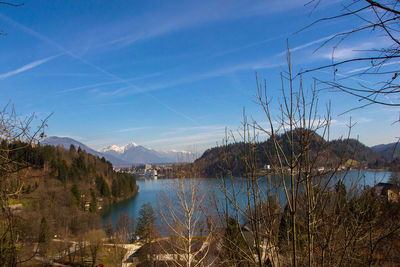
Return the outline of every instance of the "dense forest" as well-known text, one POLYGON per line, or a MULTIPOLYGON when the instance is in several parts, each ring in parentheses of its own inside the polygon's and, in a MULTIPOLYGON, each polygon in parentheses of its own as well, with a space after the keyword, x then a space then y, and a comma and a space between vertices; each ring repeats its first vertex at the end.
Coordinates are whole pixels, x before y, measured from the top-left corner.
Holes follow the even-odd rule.
MULTIPOLYGON (((62 147, 31 145, 21 142, 17 142, 8 145, 11 153, 10 158, 15 162, 20 162, 17 167, 28 167, 33 172, 42 174, 25 178, 23 182, 22 190, 27 194, 33 193, 35 189, 44 183, 54 180, 54 182, 64 189, 69 189, 81 206, 84 200, 89 200, 95 203, 94 199, 102 199, 106 204, 133 196, 137 191, 136 181, 134 177, 127 174, 115 172, 111 163, 102 158, 101 159, 82 150, 71 145, 69 151, 62 147)), ((7 145, 3 143, 3 147, 7 145)))
POLYGON ((100 212, 106 206, 114 202, 134 196, 138 190, 135 177, 129 174, 118 173, 114 171, 111 163, 102 158, 96 157, 72 145, 68 151, 62 147, 44 146, 30 144, 22 142, 10 142, 2 141, 1 146, 2 186, 3 190, 2 205, 6 210, 4 214, 8 215, 1 220, 1 226, 13 225, 12 229, 3 233, 17 234, 18 243, 12 236, 3 235, 0 255, 0 263, 10 262, 10 257, 18 256, 19 260, 26 255, 32 255, 33 246, 28 244, 37 242, 38 236, 44 245, 51 237, 62 239, 76 238, 101 227, 100 212), (24 247, 15 246, 15 244, 24 244, 24 247))
MULTIPOLYGON (((386 145, 384 148, 378 147, 371 148, 354 139, 341 139, 329 141, 325 140, 316 133, 312 133, 313 138, 310 145, 312 153, 316 154, 317 150, 322 155, 326 155, 320 159, 329 158, 329 161, 320 161, 316 167, 323 167, 327 168, 339 166, 367 169, 381 169, 398 170, 398 154, 393 152, 397 148, 395 144, 386 145)), ((270 138, 268 140, 251 144, 242 142, 237 142, 209 149, 205 151, 201 157, 194 162, 194 163, 201 177, 215 177, 223 175, 228 170, 235 176, 245 175, 246 169, 243 159, 246 151, 252 150, 256 169, 262 170, 265 165, 270 165, 277 161, 277 155, 273 154, 274 148, 274 144, 270 138)), ((284 133, 277 136, 277 139, 283 149, 282 154, 288 155, 290 148, 290 142, 288 142, 289 133, 284 133)), ((305 133, 300 129, 294 130, 295 146, 294 148, 297 152, 302 145, 301 137, 305 133)))

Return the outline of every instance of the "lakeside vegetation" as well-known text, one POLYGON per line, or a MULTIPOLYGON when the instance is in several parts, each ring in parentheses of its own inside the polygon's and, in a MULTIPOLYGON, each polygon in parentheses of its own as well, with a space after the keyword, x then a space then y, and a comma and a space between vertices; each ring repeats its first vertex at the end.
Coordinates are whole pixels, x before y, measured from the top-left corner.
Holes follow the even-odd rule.
POLYGON ((89 232, 101 228, 101 220, 100 213, 103 208, 115 202, 129 198, 137 194, 138 189, 135 178, 131 175, 115 172, 110 162, 87 153, 72 146, 67 150, 62 147, 44 146, 17 140, 9 142, 4 139, 0 145, 2 173, 3 178, 1 183, 2 193, 1 201, 2 211, 0 232, 1 236, 0 265, 13 265, 32 259, 37 255, 45 256, 54 254, 54 242, 58 243, 59 252, 68 249, 72 241, 81 239, 89 232))
MULTIPOLYGON (((318 152, 321 156, 321 160, 315 164, 314 168, 324 170, 330 169, 337 167, 344 170, 348 169, 396 171, 400 168, 399 156, 391 156, 398 151, 395 143, 384 150, 379 151, 375 151, 371 148, 354 139, 336 140, 329 141, 325 140, 316 133, 312 133, 314 139, 311 142, 310 154, 314 155, 318 152), (329 160, 325 160, 329 154, 329 160), (324 151, 320 151, 322 147, 324 151)), ((241 159, 247 146, 244 142, 235 142, 223 146, 211 148, 205 151, 201 157, 196 160, 193 164, 198 171, 199 177, 219 177, 224 175, 228 169, 235 177, 245 176, 246 170, 245 162, 241 159), (229 162, 225 159, 226 155, 229 155, 229 162)), ((273 162, 277 157, 266 152, 274 150, 274 142, 271 138, 263 142, 253 142, 254 156, 253 167, 261 173, 267 174, 277 170, 270 169, 273 162)), ((286 153, 290 150, 290 143, 288 140, 289 133, 283 133, 277 136, 277 141, 286 153)), ((298 152, 301 148, 300 138, 303 134, 301 129, 296 129, 293 134, 295 139, 294 149, 298 152)), ((283 168, 287 169, 288 165, 284 165, 283 168)))
POLYGON ((42 185, 53 180, 55 186, 71 192, 73 204, 84 209, 85 204, 90 203, 89 208, 93 211, 102 207, 97 205, 104 201, 104 206, 116 201, 126 199, 133 196, 137 193, 138 189, 136 185, 135 178, 131 175, 115 172, 111 163, 104 159, 94 156, 79 148, 77 150, 72 144, 69 150, 67 150, 61 146, 41 146, 40 143, 36 144, 32 144, 21 142, 8 143, 3 140, 2 145, 2 151, 10 151, 8 156, 10 161, 14 163, 15 167, 16 177, 21 175, 18 169, 25 172, 28 167, 30 173, 37 173, 30 177, 29 172, 25 179, 11 184, 9 190, 11 191, 19 189, 28 197, 38 188, 44 186, 42 185))

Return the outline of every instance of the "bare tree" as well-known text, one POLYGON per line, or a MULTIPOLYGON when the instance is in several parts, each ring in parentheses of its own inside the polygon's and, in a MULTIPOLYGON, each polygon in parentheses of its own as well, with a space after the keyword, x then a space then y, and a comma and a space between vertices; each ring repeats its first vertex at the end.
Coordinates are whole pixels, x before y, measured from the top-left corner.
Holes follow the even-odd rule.
MULTIPOLYGON (((7 105, 0 113, 0 138, 1 142, 0 149, 0 240, 0 265, 9 266, 15 266, 30 259, 35 255, 32 252, 28 253, 20 248, 37 241, 22 231, 26 222, 24 218, 16 213, 9 200, 17 197, 22 193, 23 186, 24 170, 28 170, 29 164, 14 156, 19 152, 29 146, 34 145, 41 134, 46 124, 47 118, 40 124, 38 128, 32 131, 31 126, 34 116, 27 117, 22 119, 16 114, 14 108, 7 105)), ((31 248, 33 246, 26 246, 31 248)))
POLYGON ((128 242, 128 243, 132 242, 135 227, 134 229, 135 222, 133 218, 128 215, 124 213, 120 213, 117 220, 116 225, 115 238, 117 242, 122 243, 128 242))
MULTIPOLYGON (((14 7, 18 7, 23 6, 23 3, 12 2, 4 1, 0 1, 0 5, 2 5, 14 7)), ((0 36, 8 35, 6 34, 8 33, 4 33, 1 29, 0 32, 0 36)))
POLYGON ((92 260, 92 265, 90 266, 95 266, 98 258, 99 253, 103 245, 106 235, 104 231, 102 230, 92 230, 88 232, 87 232, 85 236, 86 241, 92 260))
POLYGON ((396 220, 397 216, 397 208, 391 210, 375 196, 373 190, 360 188, 361 181, 359 176, 350 181, 346 171, 340 171, 346 160, 345 155, 354 158, 357 150, 349 151, 347 138, 334 143, 329 142, 330 112, 329 105, 325 115, 320 115, 316 90, 307 91, 303 89, 301 77, 297 77, 299 84, 295 85, 295 78, 292 74, 289 48, 288 51, 288 71, 282 74, 282 96, 278 114, 272 112, 273 103, 270 99, 266 81, 258 85, 258 101, 265 114, 266 122, 249 122, 245 115, 241 136, 241 158, 245 171, 243 177, 233 177, 229 167, 232 161, 228 143, 225 143, 226 153, 224 153, 225 173, 221 178, 221 187, 226 199, 215 206, 222 209, 221 216, 225 218, 227 228, 223 243, 225 251, 223 262, 230 265, 283 266, 304 266, 378 265, 384 262, 394 263, 398 261, 383 257, 395 257, 397 243, 395 239, 399 234, 399 224, 396 220), (268 173, 260 169, 260 156, 266 160, 263 164, 268 165, 268 173), (259 139, 261 135, 266 136, 266 141, 261 145, 259 139))
MULTIPOLYGON (((400 25, 398 21, 400 17, 399 0, 346 0, 342 2, 342 9, 338 10, 337 14, 331 17, 325 17, 317 20, 307 27, 311 27, 316 24, 332 21, 339 21, 351 18, 358 22, 360 26, 356 26, 347 31, 341 32, 336 34, 323 43, 321 47, 332 44, 332 63, 303 71, 302 73, 313 72, 324 69, 332 69, 333 79, 329 81, 318 79, 329 87, 334 88, 354 96, 360 100, 361 107, 372 104, 378 104, 390 106, 399 106, 398 96, 400 92, 400 85, 398 81, 398 58, 400 58, 400 44, 399 37, 400 25), (375 47, 360 51, 362 55, 343 60, 335 60, 335 53, 348 39, 362 33, 374 34, 385 38, 385 42, 381 45, 378 41, 375 47), (340 69, 345 66, 354 68, 350 74, 341 74, 340 69)), ((308 4, 313 6, 313 12, 322 0, 312 0, 308 4)))
POLYGON ((202 222, 207 221, 207 216, 205 204, 206 197, 200 186, 200 182, 194 179, 182 179, 175 180, 174 186, 170 192, 161 196, 160 203, 160 217, 162 221, 166 226, 166 230, 169 235, 167 242, 159 243, 166 256, 165 262, 169 262, 176 266, 206 266, 213 263, 207 259, 212 238, 213 225, 209 224, 208 230, 202 235, 202 222))
POLYGON ((16 7, 22 6, 24 4, 22 3, 16 3, 10 2, 0 1, 1 6, 2 5, 6 5, 16 7))

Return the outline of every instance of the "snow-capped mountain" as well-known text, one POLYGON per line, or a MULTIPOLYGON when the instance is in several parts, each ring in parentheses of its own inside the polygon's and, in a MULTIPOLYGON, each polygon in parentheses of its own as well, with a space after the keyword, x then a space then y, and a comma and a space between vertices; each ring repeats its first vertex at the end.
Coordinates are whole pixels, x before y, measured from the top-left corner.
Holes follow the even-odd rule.
POLYGON ((112 145, 106 148, 100 149, 101 152, 108 152, 120 155, 121 153, 122 155, 125 151, 130 149, 131 148, 137 147, 140 146, 133 142, 132 142, 124 146, 122 146, 112 145))
POLYGON ((132 142, 124 146, 119 146, 113 145, 106 148, 99 150, 104 154, 113 156, 134 164, 149 163, 168 163, 185 162, 189 162, 193 160, 191 152, 173 150, 169 151, 162 151, 151 149, 146 148, 142 146, 132 142))
POLYGON ((160 151, 147 148, 132 142, 124 146, 113 145, 97 151, 80 142, 68 137, 64 137, 50 136, 41 141, 41 145, 63 146, 64 148, 69 149, 72 144, 77 148, 79 147, 84 150, 93 155, 105 158, 112 163, 114 167, 119 167, 128 166, 134 164, 138 164, 151 163, 149 164, 164 163, 190 162, 195 159, 190 152, 173 150, 169 151, 160 151))
POLYGON ((77 150, 80 146, 80 148, 90 154, 100 157, 104 157, 114 165, 112 166, 125 166, 129 165, 129 163, 123 160, 118 157, 114 157, 113 155, 102 153, 91 148, 80 142, 68 137, 62 137, 52 136, 46 138, 40 142, 42 144, 40 145, 62 146, 67 149, 69 149, 71 145, 74 145, 77 150))

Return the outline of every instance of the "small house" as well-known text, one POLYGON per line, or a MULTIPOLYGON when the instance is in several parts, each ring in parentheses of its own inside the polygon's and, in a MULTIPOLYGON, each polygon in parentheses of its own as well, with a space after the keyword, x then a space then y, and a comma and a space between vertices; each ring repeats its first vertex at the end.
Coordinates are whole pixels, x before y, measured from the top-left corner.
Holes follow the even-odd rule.
POLYGON ((399 187, 393 184, 389 183, 379 183, 373 187, 377 195, 383 197, 385 197, 388 201, 397 202, 399 201, 399 191, 400 193, 399 187))

